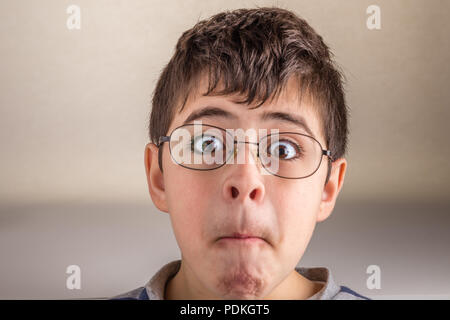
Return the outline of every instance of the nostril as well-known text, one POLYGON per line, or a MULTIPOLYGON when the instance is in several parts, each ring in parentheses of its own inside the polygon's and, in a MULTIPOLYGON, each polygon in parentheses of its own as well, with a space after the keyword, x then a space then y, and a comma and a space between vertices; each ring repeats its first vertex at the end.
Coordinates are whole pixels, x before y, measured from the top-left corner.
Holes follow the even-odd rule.
POLYGON ((239 195, 239 191, 234 187, 231 188, 232 197, 235 198, 239 195))
POLYGON ((252 191, 250 195, 250 198, 253 199, 255 198, 257 190, 256 189, 252 191))

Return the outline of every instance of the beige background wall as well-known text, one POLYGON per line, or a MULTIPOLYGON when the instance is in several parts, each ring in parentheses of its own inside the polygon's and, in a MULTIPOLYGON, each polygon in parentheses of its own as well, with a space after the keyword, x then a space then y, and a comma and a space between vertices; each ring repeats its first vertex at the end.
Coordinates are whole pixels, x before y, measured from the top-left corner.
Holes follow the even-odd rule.
POLYGON ((450 87, 449 1, 311 1, 139 1, 135 0, 17 1, 0 1, 0 298, 58 298, 106 296, 139 286, 168 259, 179 257, 167 216, 158 214, 148 195, 143 160, 144 147, 148 139, 146 129, 152 91, 162 68, 167 62, 181 33, 199 20, 226 9, 270 5, 277 5, 292 10, 307 20, 332 49, 348 80, 347 89, 350 118, 349 164, 344 188, 332 219, 319 225, 304 264, 330 265, 344 283, 357 291, 373 296, 450 295, 449 257, 450 205, 450 174, 448 138, 450 87), (371 264, 383 264, 388 281, 376 293, 365 288, 365 268, 371 264), (65 289, 65 265, 83 264, 85 288, 76 292, 65 289), (368 30, 366 8, 373 3, 381 7, 381 30, 368 30), (66 9, 71 3, 81 7, 81 30, 68 30, 66 9), (332 254, 327 241, 337 245, 332 254), (161 247, 161 236, 166 240, 167 247, 161 247))

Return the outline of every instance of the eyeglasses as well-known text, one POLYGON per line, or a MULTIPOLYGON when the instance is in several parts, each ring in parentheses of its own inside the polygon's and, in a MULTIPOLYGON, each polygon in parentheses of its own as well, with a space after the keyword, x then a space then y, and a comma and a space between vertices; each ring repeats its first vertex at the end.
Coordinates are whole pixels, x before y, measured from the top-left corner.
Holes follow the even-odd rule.
MULTIPOLYGON (((292 179, 301 179, 313 175, 319 168, 324 154, 332 161, 331 150, 324 150, 319 142, 314 137, 296 132, 280 132, 272 133, 262 136, 258 142, 236 141, 231 129, 226 130, 217 126, 201 124, 186 124, 174 129, 169 136, 161 136, 158 141, 157 148, 161 147, 164 142, 169 142, 169 148, 171 156, 175 163, 188 169, 204 171, 217 169, 228 163, 233 163, 237 152, 236 144, 243 143, 257 145, 257 156, 266 172, 281 178, 292 179)), ((161 152, 159 158, 161 168, 161 152)))

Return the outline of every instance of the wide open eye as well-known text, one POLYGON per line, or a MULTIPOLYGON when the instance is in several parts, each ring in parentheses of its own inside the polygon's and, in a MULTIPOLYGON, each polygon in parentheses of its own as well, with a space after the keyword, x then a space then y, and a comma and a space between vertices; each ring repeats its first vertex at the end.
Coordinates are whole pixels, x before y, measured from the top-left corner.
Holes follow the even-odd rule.
POLYGON ((287 140, 281 140, 273 143, 269 146, 269 155, 274 156, 282 160, 292 160, 301 156, 302 152, 300 147, 299 146, 299 145, 294 142, 287 140))
POLYGON ((214 152, 218 152, 218 151, 223 149, 223 143, 221 139, 215 136, 211 135, 207 135, 203 135, 192 139, 191 144, 191 150, 197 153, 202 154, 210 154, 214 152))

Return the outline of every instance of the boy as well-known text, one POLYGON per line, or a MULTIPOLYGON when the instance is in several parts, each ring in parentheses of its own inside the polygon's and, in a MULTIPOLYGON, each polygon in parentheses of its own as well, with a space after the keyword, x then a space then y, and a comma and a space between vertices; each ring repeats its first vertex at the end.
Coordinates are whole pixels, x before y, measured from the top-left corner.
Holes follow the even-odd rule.
POLYGON ((308 244, 316 223, 325 220, 331 213, 343 184, 347 165, 345 158, 348 131, 347 124, 347 110, 342 83, 342 76, 331 59, 331 54, 320 36, 305 22, 287 9, 273 8, 242 9, 220 13, 184 32, 177 44, 175 53, 161 75, 154 92, 149 127, 151 142, 145 147, 145 164, 150 195, 157 208, 169 214, 182 259, 168 263, 159 270, 145 286, 115 297, 123 299, 368 299, 346 287, 337 285, 328 269, 296 267, 308 244))

